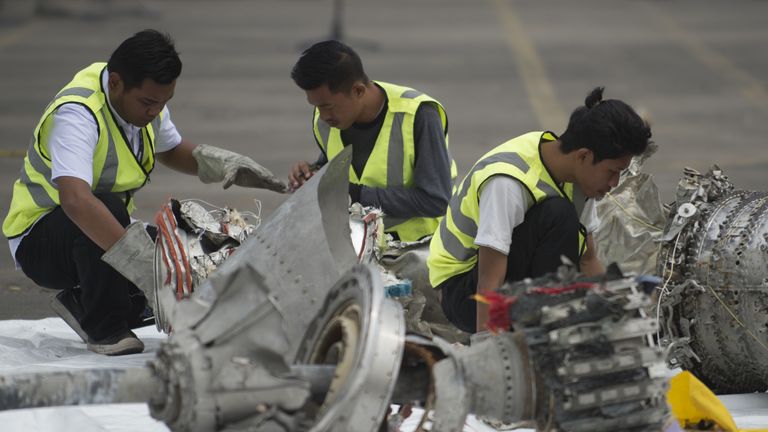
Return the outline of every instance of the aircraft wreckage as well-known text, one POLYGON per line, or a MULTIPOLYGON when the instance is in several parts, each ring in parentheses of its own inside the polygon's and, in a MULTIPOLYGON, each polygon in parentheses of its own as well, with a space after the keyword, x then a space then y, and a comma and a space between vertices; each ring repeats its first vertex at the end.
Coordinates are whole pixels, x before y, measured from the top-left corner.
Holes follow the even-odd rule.
POLYGON ((720 169, 715 166, 706 175, 687 168, 677 190, 676 201, 670 210, 670 215, 662 237, 657 272, 664 279, 659 301, 660 323, 663 335, 662 343, 669 349, 668 361, 671 367, 680 367, 691 371, 717 393, 742 393, 768 390, 768 193, 736 189, 720 169))
MULTIPOLYGON (((470 346, 455 344, 437 327, 421 327, 409 316, 415 308, 423 314, 434 313, 423 305, 404 309, 385 284, 407 275, 413 282, 413 298, 419 293, 419 276, 398 265, 413 258, 406 245, 397 247, 395 264, 384 270, 373 243, 380 240, 375 212, 349 218, 346 193, 349 153, 341 153, 299 190, 255 231, 246 226, 222 234, 205 216, 187 218, 198 211, 194 206, 172 203, 159 214, 157 222, 166 233, 157 242, 154 278, 135 281, 155 307, 157 328, 171 333, 147 367, 12 375, 0 378, 0 407, 5 409, 76 404, 147 402, 151 415, 176 431, 252 430, 257 431, 385 431, 391 404, 421 406, 431 415, 421 420, 436 431, 461 431, 468 413, 488 419, 549 430, 581 431, 660 430, 671 420, 665 397, 667 377, 664 352, 654 337, 660 330, 651 311, 659 281, 667 291, 662 295, 664 342, 676 347, 673 358, 684 367, 708 358, 694 337, 707 326, 689 318, 690 309, 680 310, 671 299, 699 293, 706 279, 693 285, 682 280, 696 270, 682 257, 689 237, 686 221, 674 235, 676 246, 659 261, 666 278, 623 276, 615 265, 602 277, 586 278, 564 265, 557 274, 504 286, 484 295, 491 305, 493 332, 473 336, 470 346)), ((678 195, 678 201, 694 202, 695 197, 678 195)), ((434 295, 428 288, 421 296, 434 295)))

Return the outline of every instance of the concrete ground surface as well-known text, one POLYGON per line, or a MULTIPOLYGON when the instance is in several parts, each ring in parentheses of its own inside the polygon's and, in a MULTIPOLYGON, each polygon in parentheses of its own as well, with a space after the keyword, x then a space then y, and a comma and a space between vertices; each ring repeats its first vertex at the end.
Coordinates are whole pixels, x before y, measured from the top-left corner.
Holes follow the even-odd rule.
MULTIPOLYGON (((768 159, 762 140, 768 133, 768 56, 763 55, 768 39, 768 2, 749 0, 590 0, 574 1, 496 0, 360 0, 343 2, 330 0, 174 0, 131 2, 84 0, 39 2, 37 13, 19 0, 0 0, 0 205, 5 216, 29 137, 43 108, 76 71, 94 61, 105 61, 120 41, 143 28, 156 28, 172 34, 185 66, 169 108, 181 134, 194 142, 213 144, 246 154, 283 177, 297 159, 312 159, 319 153, 310 132, 310 106, 288 75, 303 46, 330 36, 334 4, 342 4, 342 38, 359 51, 370 77, 414 87, 442 101, 450 117, 450 146, 462 177, 481 154, 505 140, 531 130, 563 131, 569 114, 595 85, 606 86, 606 97, 622 99, 649 114, 659 152, 647 163, 646 170, 654 175, 664 201, 671 201, 682 169, 687 165, 704 172, 716 162, 739 188, 765 190, 768 159)), ((262 202, 262 217, 267 217, 286 197, 266 191, 233 188, 226 191, 158 166, 138 199, 137 217, 149 220, 168 197, 191 198, 253 211, 255 198, 262 202)), ((0 255, 0 319, 31 319, 54 315, 46 305, 51 292, 37 287, 20 272, 14 271, 11 257, 4 245, 0 255)))

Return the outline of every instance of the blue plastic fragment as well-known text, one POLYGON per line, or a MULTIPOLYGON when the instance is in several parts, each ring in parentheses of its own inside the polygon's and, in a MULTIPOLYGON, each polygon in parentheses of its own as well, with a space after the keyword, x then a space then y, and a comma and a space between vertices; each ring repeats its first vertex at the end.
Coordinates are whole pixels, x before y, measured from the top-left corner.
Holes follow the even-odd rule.
POLYGON ((385 295, 390 298, 397 297, 403 297, 412 295, 412 285, 411 281, 406 279, 398 283, 391 285, 385 286, 385 295))

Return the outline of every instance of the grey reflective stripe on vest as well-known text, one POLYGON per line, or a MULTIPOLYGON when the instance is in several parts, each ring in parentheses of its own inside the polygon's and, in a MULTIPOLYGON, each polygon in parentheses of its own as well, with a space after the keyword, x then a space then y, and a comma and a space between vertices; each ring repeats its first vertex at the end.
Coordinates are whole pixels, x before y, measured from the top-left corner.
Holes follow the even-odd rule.
POLYGON ((404 144, 402 128, 403 121, 405 113, 400 112, 396 112, 393 117, 388 147, 387 166, 387 187, 398 186, 403 186, 404 182, 404 174, 403 170, 404 156, 404 144))
MULTIPOLYGON (((58 205, 50 197, 45 189, 41 185, 32 182, 27 173, 24 165, 22 165, 20 177, 20 183, 26 187, 28 192, 37 206, 49 208, 58 205)), ((45 163, 35 148, 36 138, 32 136, 27 154, 28 159, 32 168, 46 179, 50 179, 51 175, 51 169, 45 163)))
POLYGON ((328 144, 330 133, 330 127, 327 123, 323 121, 318 117, 316 123, 318 131, 320 135, 321 145, 327 154, 328 148, 328 144))
POLYGON ((560 196, 560 193, 554 188, 547 183, 540 179, 537 183, 536 187, 541 190, 544 191, 547 196, 554 197, 560 196))
POLYGON ((116 180, 118 168, 118 158, 114 140, 109 128, 105 110, 101 110, 101 114, 105 125, 105 130, 102 132, 107 134, 108 139, 108 143, 106 155, 102 171, 98 181, 93 181, 97 185, 93 192, 110 192, 114 186, 116 180))
POLYGON ((400 97, 402 98, 409 99, 414 99, 418 97, 423 95, 423 93, 412 89, 403 92, 400 97))
POLYGON ((88 88, 80 87, 71 87, 63 90, 55 96, 46 108, 46 110, 54 103, 60 98, 73 95, 82 97, 85 99, 89 98, 94 92, 94 90, 88 88))
POLYGON ((71 88, 65 89, 56 95, 54 99, 58 99, 62 97, 74 95, 86 98, 90 97, 94 92, 94 90, 88 88, 80 87, 73 87, 71 88))
POLYGON ((28 146, 27 155, 28 155, 33 152, 35 152, 36 135, 35 137, 34 133, 30 138, 29 144, 28 146))
POLYGON ((42 175, 47 179, 51 179, 51 169, 47 166, 38 152, 33 150, 28 152, 28 157, 30 164, 33 168, 36 171, 42 175))
MULTIPOLYGON (((461 212, 461 203, 466 196, 471 183, 472 177, 475 173, 494 163, 503 162, 514 166, 525 173, 531 168, 517 153, 509 152, 504 152, 492 155, 478 162, 466 177, 460 193, 452 197, 449 208, 454 225, 463 233, 474 238, 477 233, 477 225, 475 221, 461 212)), ((447 221, 444 219, 440 226, 440 234, 445 250, 449 252, 455 259, 462 261, 466 261, 476 253, 475 249, 465 247, 454 234, 447 229, 447 221)))
POLYGON ((32 182, 23 166, 20 175, 20 183, 24 184, 36 205, 41 208, 49 208, 56 207, 58 204, 52 200, 42 185, 32 182))

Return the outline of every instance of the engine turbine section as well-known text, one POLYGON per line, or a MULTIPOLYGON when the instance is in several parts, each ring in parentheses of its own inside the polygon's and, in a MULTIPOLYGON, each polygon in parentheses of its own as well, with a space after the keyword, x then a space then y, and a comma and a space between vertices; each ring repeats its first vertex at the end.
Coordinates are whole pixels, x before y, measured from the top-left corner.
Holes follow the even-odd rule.
POLYGON ((768 193, 735 189, 733 185, 718 167, 714 166, 706 175, 686 167, 677 192, 664 233, 657 267, 663 281, 659 299, 660 324, 663 336, 661 343, 669 349, 668 363, 672 367, 680 367, 690 371, 717 393, 741 393, 768 390, 768 251, 768 193))

